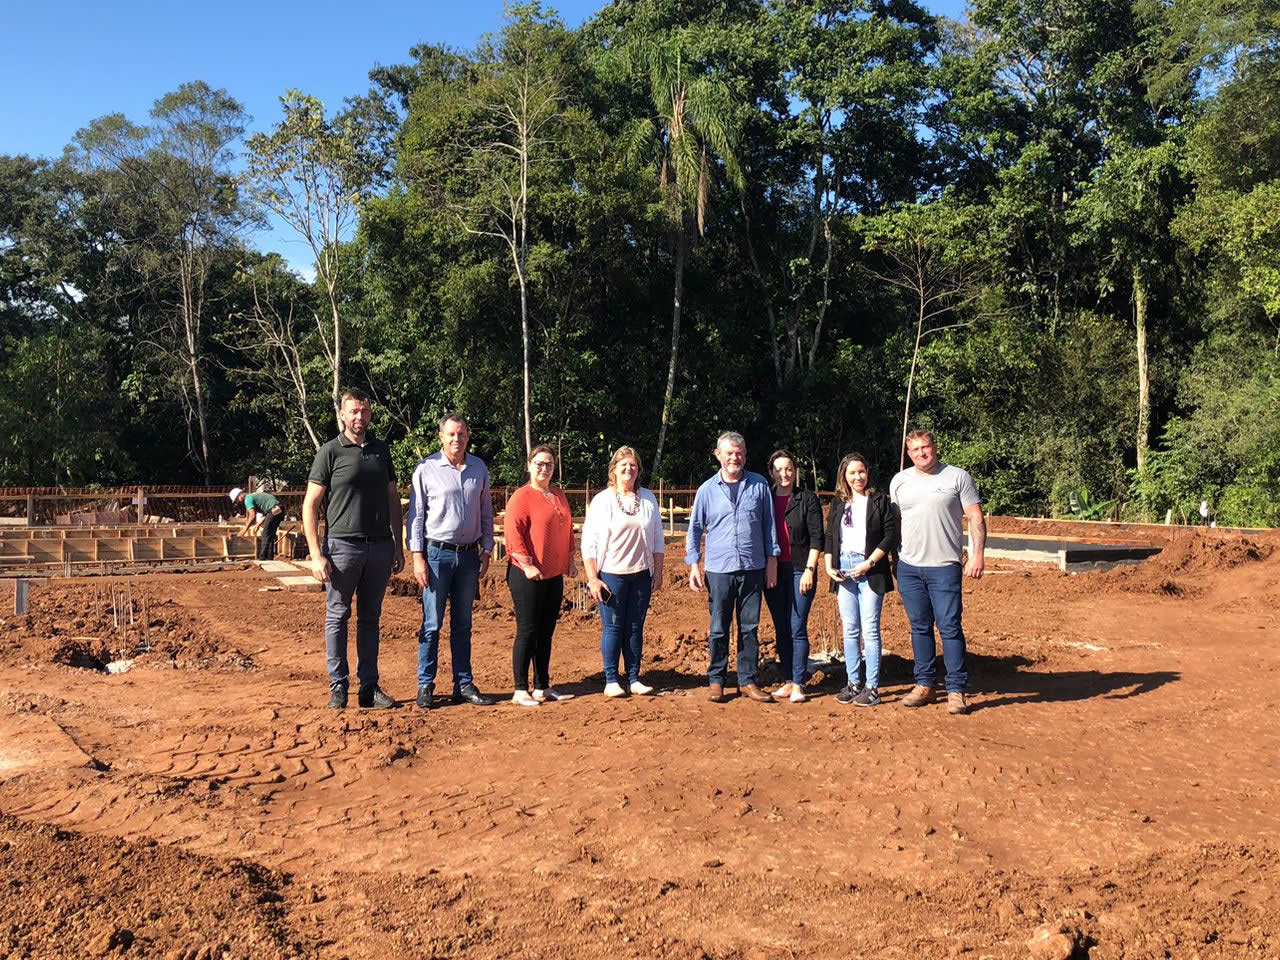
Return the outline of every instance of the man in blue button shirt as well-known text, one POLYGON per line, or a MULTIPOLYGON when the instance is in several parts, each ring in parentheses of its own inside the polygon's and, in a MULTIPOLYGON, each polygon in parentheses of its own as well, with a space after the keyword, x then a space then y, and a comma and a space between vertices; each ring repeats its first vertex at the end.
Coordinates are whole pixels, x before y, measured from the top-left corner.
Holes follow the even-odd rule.
POLYGON ((493 520, 488 469, 482 460, 466 452, 471 438, 466 420, 458 414, 448 414, 439 423, 440 452, 421 461, 412 475, 408 519, 408 548, 412 555, 414 576, 423 591, 423 624, 419 634, 418 684, 417 706, 428 709, 433 706, 440 633, 447 604, 450 612, 450 642, 455 700, 490 706, 494 702, 478 690, 473 681, 471 665, 472 611, 480 580, 488 569, 494 543, 493 520))
POLYGON ((729 637, 736 612, 738 626, 738 684, 740 692, 758 702, 773 702, 773 697, 755 684, 758 665, 758 630, 763 590, 776 584, 779 551, 770 486, 763 476, 745 470, 746 443, 738 432, 724 432, 718 439, 715 455, 722 468, 699 487, 695 499, 686 540, 690 588, 698 592, 708 588, 710 615, 709 648, 709 700, 724 703, 724 687, 727 676, 729 637), (705 577, 698 565, 702 558, 702 534, 706 533, 705 577))

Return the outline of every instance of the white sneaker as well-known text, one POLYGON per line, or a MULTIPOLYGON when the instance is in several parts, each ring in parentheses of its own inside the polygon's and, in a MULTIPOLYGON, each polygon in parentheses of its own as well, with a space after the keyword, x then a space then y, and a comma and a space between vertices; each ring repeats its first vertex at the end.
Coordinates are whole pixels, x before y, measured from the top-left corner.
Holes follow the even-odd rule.
POLYGON ((540 705, 540 701, 533 696, 530 695, 528 691, 522 690, 518 690, 513 693, 512 702, 518 705, 528 707, 536 707, 540 705))
POLYGON ((793 684, 789 699, 790 703, 801 703, 807 701, 807 696, 799 685, 793 684))
POLYGON ((535 689, 532 694, 533 698, 541 702, 551 701, 552 702, 569 700, 574 698, 575 694, 560 693, 552 688, 548 688, 544 690, 535 689))
POLYGON ((619 698, 627 696, 627 692, 620 684, 615 682, 606 684, 604 691, 605 696, 613 698, 619 698))
POLYGON ((774 697, 779 698, 790 696, 794 688, 794 684, 789 682, 781 685, 771 693, 774 697))
POLYGON ((638 680, 630 682, 630 693, 643 696, 652 695, 654 692, 654 688, 638 680))

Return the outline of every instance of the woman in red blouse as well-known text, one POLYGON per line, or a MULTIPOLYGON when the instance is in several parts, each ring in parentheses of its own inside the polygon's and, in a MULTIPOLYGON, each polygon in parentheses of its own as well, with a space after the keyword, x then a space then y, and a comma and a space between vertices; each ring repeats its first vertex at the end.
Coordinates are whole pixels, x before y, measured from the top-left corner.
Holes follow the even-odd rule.
POLYGON ((534 447, 527 462, 530 482, 514 493, 507 505, 504 523, 505 544, 509 556, 507 579, 515 610, 516 628, 513 651, 514 683, 513 703, 534 707, 546 702, 570 699, 572 695, 557 692, 550 687, 549 666, 553 635, 561 608, 565 575, 576 576, 573 546, 573 523, 567 498, 562 491, 551 483, 557 462, 553 450, 544 444, 534 447), (534 666, 534 690, 529 692, 529 663, 534 666))

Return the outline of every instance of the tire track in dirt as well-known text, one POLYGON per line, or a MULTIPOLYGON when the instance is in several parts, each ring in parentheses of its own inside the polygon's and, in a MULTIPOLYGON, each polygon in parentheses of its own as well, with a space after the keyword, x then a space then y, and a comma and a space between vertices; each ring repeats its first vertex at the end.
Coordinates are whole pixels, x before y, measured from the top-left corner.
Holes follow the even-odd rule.
MULTIPOLYGON (((319 684, 298 682, 300 654, 316 658, 299 624, 318 613, 293 597, 273 622, 248 606, 185 581, 178 596, 224 636, 266 647, 257 674, 230 679, 183 671, 134 671, 124 688, 74 682, 75 698, 43 705, 110 771, 48 769, 0 783, 0 809, 89 832, 158 839, 212 852, 230 847, 289 869, 550 871, 575 865, 601 869, 698 871, 714 860, 731 869, 839 875, 853 862, 892 873, 995 866, 1066 867, 1149 853, 1172 843, 1278 831, 1275 766, 1252 736, 1276 738, 1254 698, 1266 676, 1216 675, 1217 647, 1200 634, 1212 619, 1178 599, 1128 597, 1124 622, 1092 614, 1092 599, 1067 591, 1058 606, 1008 615, 1005 600, 1028 597, 1028 584, 996 584, 994 607, 978 602, 970 614, 978 696, 970 718, 947 718, 940 707, 908 712, 895 705, 905 686, 890 684, 883 707, 863 712, 835 706, 829 694, 802 705, 706 704, 698 687, 618 704, 594 695, 533 712, 510 707, 336 714, 309 706, 319 684), (1196 637, 1171 644, 1167 626, 1173 609, 1196 637), (1220 738, 1223 721, 1247 734, 1239 744, 1220 738), (130 710, 141 702, 152 719, 140 727, 130 710), (802 859, 790 854, 798 834, 806 838, 802 859)), ((557 639, 557 671, 567 676, 598 676, 592 622, 567 619, 557 639)), ((492 674, 507 656, 505 628, 477 632, 476 664, 492 674)), ((64 667, 12 675, 35 699, 66 690, 64 667)), ((886 665, 903 681, 907 660, 900 610, 889 608, 886 665)), ((417 606, 406 600, 390 611, 387 636, 410 637, 417 606)), ((388 647, 384 671, 411 675, 414 644, 388 647)), ((1275 575, 1255 566, 1249 588, 1268 588, 1275 575)), ((1257 613, 1236 624, 1237 635, 1267 618, 1257 613)))
MULTIPOLYGON (((24 804, 7 808, 21 816, 90 832, 162 839, 214 850, 230 839, 276 866, 463 870, 489 866, 515 869, 595 859, 629 870, 655 859, 689 870, 716 856, 736 869, 787 869, 787 836, 798 829, 818 832, 839 842, 805 858, 805 871, 839 873, 848 859, 892 870, 1037 862, 1088 862, 1147 851, 1174 838, 1202 838, 1210 820, 1239 831, 1277 824, 1265 809, 1201 809, 1172 822, 1165 810, 1132 806, 1140 791, 1098 798, 1084 766, 1103 738, 1083 736, 1067 716, 1060 737, 1039 736, 1034 754, 1010 732, 974 716, 962 728, 938 710, 909 713, 887 706, 850 718, 850 711, 814 703, 763 708, 740 701, 715 708, 689 694, 619 705, 582 701, 523 718, 522 744, 502 745, 514 708, 433 716, 431 726, 411 709, 392 717, 343 719, 315 710, 262 711, 252 724, 236 717, 233 727, 181 731, 103 751, 114 773, 46 781, 47 793, 29 784, 24 804), (674 760, 653 749, 654 723, 669 744, 687 744, 674 760), (547 839, 543 848, 512 853, 511 841, 530 832, 547 839), (539 754, 552 772, 519 776, 525 753, 539 754), (765 732, 753 727, 763 715, 773 719, 765 732)), ((1133 764, 1117 778, 1147 776, 1164 796, 1189 771, 1133 764)), ((1244 778, 1241 787, 1266 793, 1263 783, 1244 778)))

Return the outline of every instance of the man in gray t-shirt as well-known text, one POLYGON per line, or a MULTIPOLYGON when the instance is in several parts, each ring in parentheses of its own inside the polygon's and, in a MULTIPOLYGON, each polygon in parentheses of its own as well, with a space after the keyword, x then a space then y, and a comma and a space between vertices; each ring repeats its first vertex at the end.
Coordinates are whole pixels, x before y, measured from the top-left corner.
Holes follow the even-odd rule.
POLYGON ((911 626, 915 687, 903 700, 904 707, 919 707, 933 701, 936 678, 935 621, 942 643, 950 714, 962 714, 968 710, 965 638, 962 627, 962 577, 981 578, 984 569, 985 521, 978 492, 971 476, 963 469, 942 463, 937 458, 933 435, 927 431, 914 431, 907 436, 907 452, 915 466, 899 472, 890 483, 890 496, 901 514, 901 537, 897 570, 899 592, 911 626), (968 517, 972 544, 968 562, 963 566, 963 518, 968 517))

